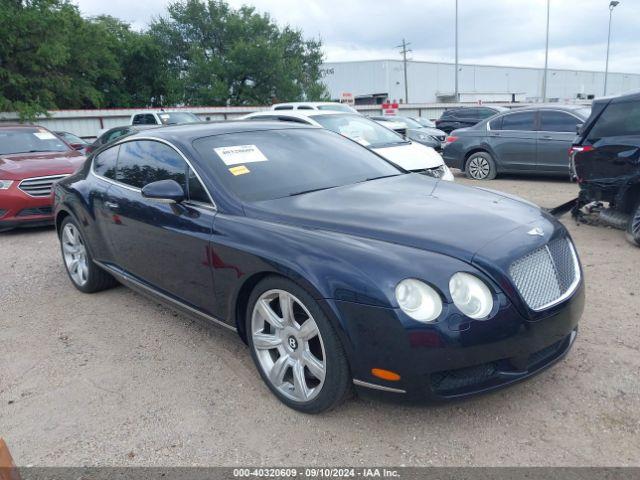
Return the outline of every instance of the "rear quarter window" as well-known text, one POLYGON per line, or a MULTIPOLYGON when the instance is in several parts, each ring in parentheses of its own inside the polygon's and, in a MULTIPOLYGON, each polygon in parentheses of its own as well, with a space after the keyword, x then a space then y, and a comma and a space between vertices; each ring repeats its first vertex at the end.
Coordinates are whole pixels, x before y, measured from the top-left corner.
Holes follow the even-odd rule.
POLYGON ((604 137, 625 136, 640 136, 640 102, 634 101, 622 102, 609 104, 596 121, 588 135, 588 140, 594 142, 604 137))

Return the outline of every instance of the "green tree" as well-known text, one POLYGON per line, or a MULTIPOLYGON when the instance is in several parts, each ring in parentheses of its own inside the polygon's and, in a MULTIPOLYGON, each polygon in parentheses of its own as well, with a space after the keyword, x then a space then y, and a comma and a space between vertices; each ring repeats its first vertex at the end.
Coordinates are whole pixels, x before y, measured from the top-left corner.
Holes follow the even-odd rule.
POLYGON ((224 1, 206 0, 182 0, 168 6, 168 16, 155 21, 150 28, 150 33, 164 53, 172 80, 169 97, 174 101, 187 104, 234 105, 264 104, 276 99, 296 100, 309 99, 322 99, 327 97, 326 87, 321 83, 320 67, 323 58, 320 40, 304 40, 302 33, 289 27, 279 28, 267 14, 259 14, 251 7, 232 8, 224 1))

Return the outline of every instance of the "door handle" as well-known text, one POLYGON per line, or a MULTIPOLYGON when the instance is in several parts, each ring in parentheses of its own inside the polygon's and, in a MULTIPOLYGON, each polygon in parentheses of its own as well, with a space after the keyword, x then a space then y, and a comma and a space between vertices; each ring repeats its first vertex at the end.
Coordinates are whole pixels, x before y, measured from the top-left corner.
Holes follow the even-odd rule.
POLYGON ((540 137, 542 140, 552 140, 552 137, 547 135, 540 137))
POLYGON ((119 204, 115 202, 107 201, 105 201, 104 205, 108 208, 114 210, 118 208, 119 208, 119 204))

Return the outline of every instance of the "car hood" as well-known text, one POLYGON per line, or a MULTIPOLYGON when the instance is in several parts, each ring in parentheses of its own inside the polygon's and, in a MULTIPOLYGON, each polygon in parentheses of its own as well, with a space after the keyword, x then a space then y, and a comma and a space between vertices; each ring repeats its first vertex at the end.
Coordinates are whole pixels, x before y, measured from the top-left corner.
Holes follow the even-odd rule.
POLYGON ((423 127, 421 128, 412 128, 407 130, 408 134, 410 132, 421 133, 432 136, 446 136, 446 133, 440 129, 428 127, 423 127))
POLYGON ((78 151, 72 150, 65 152, 44 152, 0 155, 0 178, 11 180, 20 180, 26 178, 53 175, 70 174, 77 170, 87 158, 78 151))
POLYGON ((442 158, 433 148, 422 145, 416 142, 409 142, 394 146, 379 148, 372 148, 372 150, 391 162, 406 170, 411 171, 437 167, 444 164, 442 158))
MULTIPOLYGON (((552 220, 535 205, 499 194, 435 179, 420 174, 406 174, 394 177, 366 182, 289 197, 249 204, 245 208, 246 215, 264 220, 294 225, 305 228, 325 230, 408 246, 451 256, 472 262, 476 254, 485 246, 531 223, 553 233, 556 228, 552 220)), ((514 235, 514 242, 521 244, 527 241, 525 233, 523 238, 514 235)))

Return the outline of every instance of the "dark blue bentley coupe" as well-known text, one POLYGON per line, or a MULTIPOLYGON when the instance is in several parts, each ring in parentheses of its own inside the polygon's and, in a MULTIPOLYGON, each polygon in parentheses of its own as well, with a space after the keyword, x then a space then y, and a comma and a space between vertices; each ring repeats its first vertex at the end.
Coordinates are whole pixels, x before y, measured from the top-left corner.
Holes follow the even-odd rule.
POLYGON ((454 399, 494 389, 531 376, 561 359, 573 345, 584 299, 581 267, 572 241, 563 225, 534 205, 511 196, 404 172, 355 142, 327 130, 281 123, 236 122, 177 126, 134 134, 94 153, 80 171, 55 185, 55 216, 63 260, 72 282, 81 292, 97 292, 121 282, 198 317, 232 329, 246 341, 262 378, 275 395, 289 407, 308 413, 321 412, 339 404, 354 387, 360 392, 413 401, 454 399))

